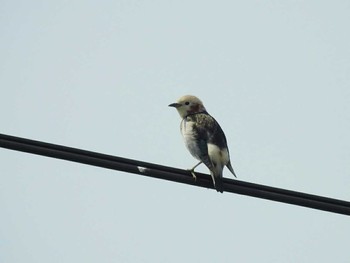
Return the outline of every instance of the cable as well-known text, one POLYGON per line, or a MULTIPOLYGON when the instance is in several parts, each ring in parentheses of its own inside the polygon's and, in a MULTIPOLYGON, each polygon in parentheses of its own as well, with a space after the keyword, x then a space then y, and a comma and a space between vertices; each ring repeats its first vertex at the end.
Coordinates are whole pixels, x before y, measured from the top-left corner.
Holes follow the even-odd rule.
MULTIPOLYGON (((22 138, 8 135, 0 134, 0 147, 49 157, 71 161, 131 173, 188 184, 196 186, 214 189, 210 175, 200 173, 196 173, 197 178, 196 182, 189 171, 140 161, 123 158, 79 149, 22 138)), ((223 185, 224 192, 228 192, 281 202, 346 215, 350 215, 350 202, 299 192, 235 180, 223 178, 223 185)))

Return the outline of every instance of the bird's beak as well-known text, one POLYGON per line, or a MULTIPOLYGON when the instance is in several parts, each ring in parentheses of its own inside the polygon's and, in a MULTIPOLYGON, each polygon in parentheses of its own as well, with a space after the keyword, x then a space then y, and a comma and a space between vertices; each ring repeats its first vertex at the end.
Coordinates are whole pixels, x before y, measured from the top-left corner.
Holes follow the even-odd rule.
POLYGON ((177 103, 173 103, 168 105, 169 107, 173 107, 177 108, 181 106, 183 104, 177 103))

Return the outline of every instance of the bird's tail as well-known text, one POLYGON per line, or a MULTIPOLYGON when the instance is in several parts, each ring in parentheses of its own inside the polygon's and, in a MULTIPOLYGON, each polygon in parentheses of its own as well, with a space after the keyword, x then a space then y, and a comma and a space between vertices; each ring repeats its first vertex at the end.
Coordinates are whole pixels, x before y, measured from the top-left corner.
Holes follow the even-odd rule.
POLYGON ((230 161, 229 161, 226 166, 227 166, 231 173, 237 178, 237 177, 233 169, 230 161))
POLYGON ((223 187, 222 172, 223 168, 221 167, 216 167, 216 169, 210 170, 210 172, 214 186, 215 189, 219 192, 223 193, 223 187))
POLYGON ((217 192, 223 193, 223 182, 222 178, 216 177, 215 180, 215 186, 214 184, 216 191, 217 189, 217 192))
MULTIPOLYGON (((214 186, 217 191, 223 193, 223 179, 222 181, 223 176, 222 171, 223 173, 223 167, 221 166, 212 166, 212 170, 211 168, 210 171, 214 186)), ((226 165, 228 168, 235 177, 237 177, 233 169, 230 160, 226 165)))

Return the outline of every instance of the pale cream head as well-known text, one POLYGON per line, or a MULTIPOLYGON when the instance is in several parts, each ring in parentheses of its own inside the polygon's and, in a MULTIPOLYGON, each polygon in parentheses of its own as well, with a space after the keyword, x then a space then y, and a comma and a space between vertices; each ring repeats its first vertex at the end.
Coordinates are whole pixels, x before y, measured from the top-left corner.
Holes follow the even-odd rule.
POLYGON ((194 96, 190 95, 185 95, 178 99, 176 103, 173 103, 168 106, 173 107, 175 107, 181 117, 181 118, 185 118, 187 116, 191 114, 202 112, 205 112, 206 110, 201 100, 194 96))

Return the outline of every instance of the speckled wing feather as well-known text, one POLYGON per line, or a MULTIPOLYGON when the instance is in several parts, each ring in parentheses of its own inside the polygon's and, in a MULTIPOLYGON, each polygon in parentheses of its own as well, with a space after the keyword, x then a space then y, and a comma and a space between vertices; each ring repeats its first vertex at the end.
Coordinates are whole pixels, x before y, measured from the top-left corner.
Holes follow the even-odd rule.
POLYGON ((206 140, 207 143, 215 144, 216 145, 221 149, 227 148, 227 143, 225 135, 223 131, 218 123, 212 116, 207 113, 198 113, 200 114, 196 114, 188 116, 187 118, 195 123, 194 127, 192 128, 197 129, 198 129, 198 135, 206 140))

